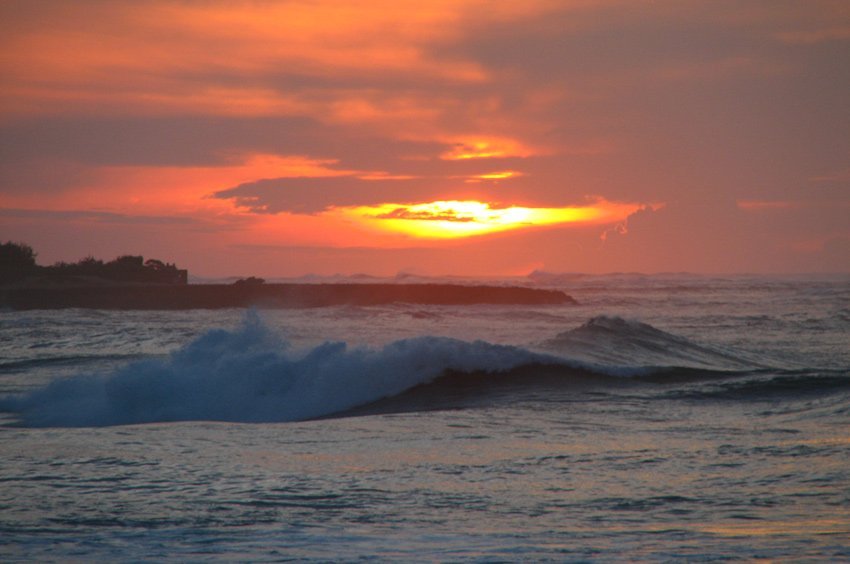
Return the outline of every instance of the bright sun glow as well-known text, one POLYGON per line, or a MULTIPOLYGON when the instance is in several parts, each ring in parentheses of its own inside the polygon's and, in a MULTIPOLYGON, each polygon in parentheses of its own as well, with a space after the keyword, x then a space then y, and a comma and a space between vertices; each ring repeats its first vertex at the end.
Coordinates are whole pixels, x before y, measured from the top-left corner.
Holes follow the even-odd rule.
POLYGON ((398 233, 419 238, 439 239, 467 237, 530 227, 577 223, 600 223, 622 220, 639 209, 640 205, 615 203, 600 201, 588 206, 554 208, 512 207, 492 207, 488 203, 476 201, 436 201, 427 203, 409 204, 388 203, 372 206, 364 206, 336 209, 359 223, 381 231, 398 233))

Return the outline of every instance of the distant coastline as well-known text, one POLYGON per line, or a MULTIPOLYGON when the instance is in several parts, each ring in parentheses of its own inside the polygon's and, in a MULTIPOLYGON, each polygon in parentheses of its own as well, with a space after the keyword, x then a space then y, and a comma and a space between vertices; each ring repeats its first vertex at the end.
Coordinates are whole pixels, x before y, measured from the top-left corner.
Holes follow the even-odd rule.
POLYGON ((123 310, 173 310, 257 307, 264 308, 303 308, 354 305, 362 306, 401 303, 440 305, 510 304, 525 305, 551 305, 575 303, 575 300, 562 291, 518 287, 439 284, 335 283, 331 284, 261 284, 146 285, 98 285, 26 286, 0 288, 0 308, 19 310, 81 308, 123 310))

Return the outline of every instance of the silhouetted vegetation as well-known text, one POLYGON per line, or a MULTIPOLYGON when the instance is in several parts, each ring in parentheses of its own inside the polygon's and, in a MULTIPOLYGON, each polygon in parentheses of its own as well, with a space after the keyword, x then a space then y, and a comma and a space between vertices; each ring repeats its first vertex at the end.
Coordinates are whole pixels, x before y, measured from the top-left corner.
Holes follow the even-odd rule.
POLYGON ((88 256, 74 263, 58 262, 51 266, 38 266, 35 261, 36 254, 30 246, 22 243, 8 242, 0 246, 0 282, 5 283, 15 282, 34 277, 40 280, 59 282, 68 280, 80 282, 89 279, 98 279, 104 281, 120 283, 185 284, 188 278, 187 270, 179 269, 174 265, 155 259, 144 260, 143 256, 129 255, 122 255, 111 261, 105 262, 92 256, 88 256))
POLYGON ((22 243, 9 241, 0 245, 0 283, 4 283, 15 282, 33 275, 39 268, 36 263, 35 259, 37 255, 29 245, 22 243))
POLYGON ((247 278, 238 280, 233 283, 234 286, 253 286, 260 285, 265 283, 265 279, 252 276, 247 278))
POLYGON ((35 259, 37 255, 29 245, 9 241, 0 245, 0 269, 26 269, 36 267, 35 259))

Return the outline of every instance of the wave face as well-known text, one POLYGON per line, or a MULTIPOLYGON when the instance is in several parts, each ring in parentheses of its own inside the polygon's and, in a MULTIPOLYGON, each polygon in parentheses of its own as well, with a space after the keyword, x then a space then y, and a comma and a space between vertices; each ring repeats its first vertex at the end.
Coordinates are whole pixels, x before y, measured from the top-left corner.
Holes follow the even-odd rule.
POLYGON ((339 412, 389 396, 431 381, 447 371, 472 372, 476 371, 497 372, 532 363, 553 362, 553 358, 515 347, 441 337, 422 337, 396 341, 378 349, 350 348, 343 342, 327 342, 305 353, 291 351, 289 345, 261 322, 254 313, 249 315, 243 325, 235 331, 212 330, 165 359, 136 362, 107 375, 82 375, 55 381, 43 388, 25 395, 0 400, 0 409, 17 414, 22 424, 29 426, 101 426, 187 420, 209 420, 251 422, 279 422, 309 419, 339 412))
POLYGON ((731 352, 699 344, 682 337, 662 331, 648 324, 618 317, 600 316, 591 319, 578 328, 561 333, 554 338, 541 344, 543 348, 581 361, 608 366, 621 366, 636 369, 640 367, 671 367, 725 371, 749 370, 768 367, 758 360, 746 358, 739 352, 731 352))

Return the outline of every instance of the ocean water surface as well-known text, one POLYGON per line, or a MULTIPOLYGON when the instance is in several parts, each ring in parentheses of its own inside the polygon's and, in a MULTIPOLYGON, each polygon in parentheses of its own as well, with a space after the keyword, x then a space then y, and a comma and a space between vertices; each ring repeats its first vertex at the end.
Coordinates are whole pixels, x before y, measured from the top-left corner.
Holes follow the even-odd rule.
POLYGON ((388 561, 564 561, 749 559, 835 561, 850 560, 850 281, 847 276, 794 277, 594 276, 536 274, 509 282, 563 290, 577 299, 579 305, 450 307, 410 305, 283 310, 109 311, 105 310, 0 311, 0 559, 4 561, 108 560, 141 561, 351 561, 366 558, 388 561))

